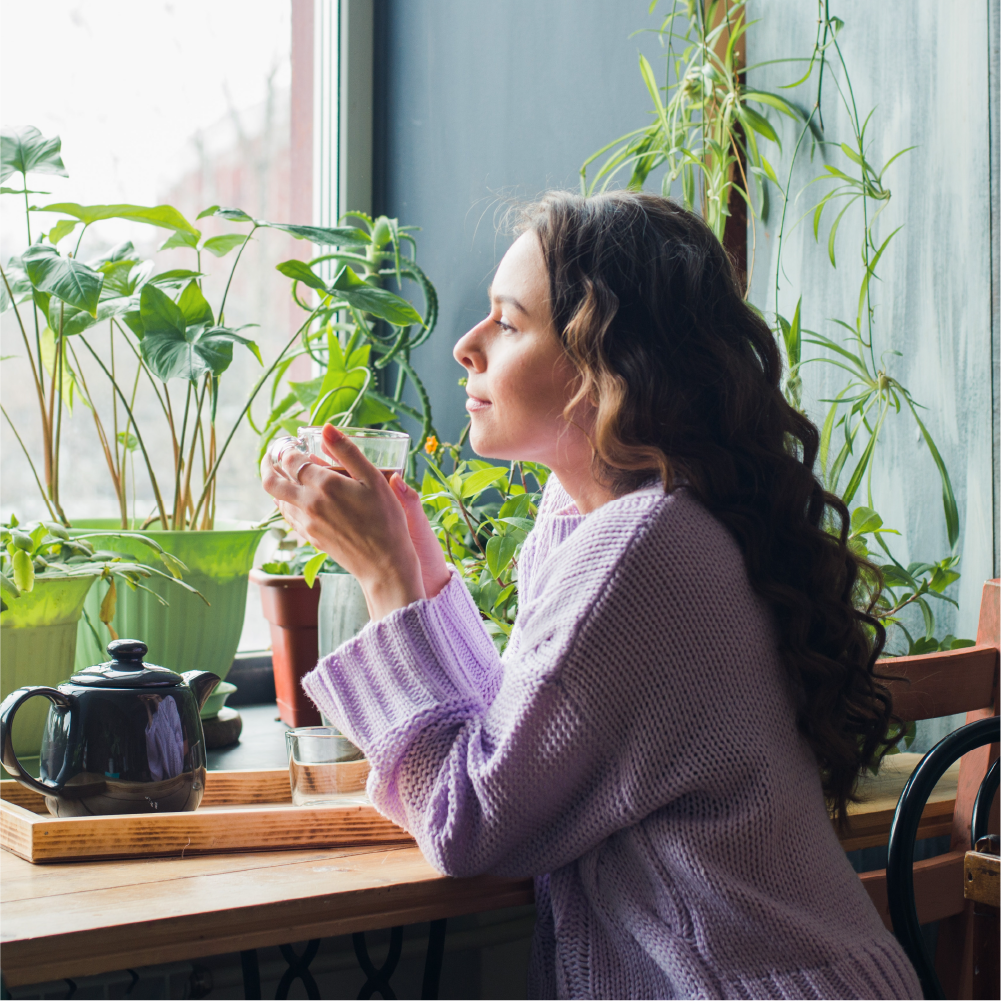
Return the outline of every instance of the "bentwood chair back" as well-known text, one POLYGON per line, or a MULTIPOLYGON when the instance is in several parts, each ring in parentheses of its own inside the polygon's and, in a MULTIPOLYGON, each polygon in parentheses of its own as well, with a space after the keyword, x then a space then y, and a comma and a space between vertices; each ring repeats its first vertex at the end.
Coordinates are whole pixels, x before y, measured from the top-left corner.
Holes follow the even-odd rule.
MULTIPOLYGON (((966 724, 998 715, 999 620, 1001 616, 1001 581, 995 579, 984 584, 976 645, 958 650, 880 661, 882 672, 898 679, 888 682, 897 718, 907 721, 917 721, 966 712, 966 724)), ((914 893, 919 923, 939 922, 936 970, 946 998, 971 998, 973 963, 972 903, 964 898, 964 856, 970 847, 971 825, 977 794, 992 762, 998 758, 997 742, 973 749, 962 758, 952 822, 950 852, 913 864, 914 893)), ((885 869, 860 874, 860 878, 888 928, 891 928, 885 869)), ((998 832, 998 807, 995 801, 989 830, 998 832)))
MULTIPOLYGON (((1001 719, 993 717, 967 724, 949 734, 928 751, 912 774, 900 797, 890 831, 886 872, 889 903, 894 933, 915 967, 926 999, 941 999, 945 996, 923 938, 917 912, 913 883, 914 848, 922 812, 935 785, 953 763, 972 750, 998 742, 1001 731, 1001 719)), ((988 814, 998 788, 998 762, 994 762, 982 783, 975 802, 969 849, 985 833, 989 823, 988 814)), ((977 990, 977 996, 988 996, 977 990)))

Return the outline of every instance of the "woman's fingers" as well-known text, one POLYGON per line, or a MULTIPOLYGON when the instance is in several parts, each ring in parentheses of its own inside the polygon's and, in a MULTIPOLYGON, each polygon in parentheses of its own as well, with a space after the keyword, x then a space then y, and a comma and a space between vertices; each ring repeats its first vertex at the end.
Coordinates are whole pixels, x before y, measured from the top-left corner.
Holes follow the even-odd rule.
POLYGON ((398 497, 407 519, 408 531, 421 565, 422 576, 426 597, 432 597, 450 582, 450 574, 439 542, 424 512, 420 496, 414 489, 408 486, 400 475, 395 473, 389 482, 398 497))
POLYGON ((381 474, 350 439, 332 425, 328 424, 323 427, 322 443, 325 451, 335 464, 343 467, 352 478, 370 485, 382 478, 381 474))

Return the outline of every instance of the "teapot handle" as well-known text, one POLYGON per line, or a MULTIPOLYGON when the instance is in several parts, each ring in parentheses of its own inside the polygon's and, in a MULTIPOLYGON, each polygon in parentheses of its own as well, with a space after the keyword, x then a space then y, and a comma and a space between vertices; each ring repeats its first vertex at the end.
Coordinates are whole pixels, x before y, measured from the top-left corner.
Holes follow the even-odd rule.
POLYGON ((0 706, 0 759, 5 767, 20 783, 45 795, 57 793, 62 789, 64 782, 44 782, 31 776, 20 763, 14 751, 12 734, 14 717, 17 710, 30 698, 37 695, 45 695, 54 705, 72 711, 74 699, 54 688, 43 686, 26 686, 11 693, 0 706))

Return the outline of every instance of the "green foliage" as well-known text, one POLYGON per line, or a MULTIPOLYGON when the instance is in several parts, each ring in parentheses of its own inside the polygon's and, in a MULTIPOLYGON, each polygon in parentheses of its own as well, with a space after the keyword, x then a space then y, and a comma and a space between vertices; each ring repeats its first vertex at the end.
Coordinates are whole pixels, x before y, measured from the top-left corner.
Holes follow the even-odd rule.
POLYGON ((509 466, 495 466, 481 460, 460 461, 462 441, 457 445, 444 443, 433 449, 434 454, 426 456, 427 467, 421 487, 422 504, 447 558, 461 574, 499 651, 505 648, 517 611, 518 560, 524 542, 535 521, 542 491, 549 474, 547 468, 534 463, 513 463, 509 466), (453 471, 447 475, 440 465, 450 457, 453 471))
POLYGON ((163 605, 168 603, 140 582, 155 575, 170 580, 173 584, 202 597, 199 592, 180 578, 187 569, 181 561, 167 553, 152 538, 136 533, 113 533, 112 538, 125 538, 142 543, 167 567, 168 573, 146 564, 137 563, 114 551, 98 550, 87 540, 96 536, 107 537, 108 533, 84 533, 71 537, 62 525, 52 522, 32 522, 22 526, 13 514, 9 521, 0 525, 0 610, 5 611, 25 593, 32 592, 38 579, 99 576, 112 585, 101 612, 101 620, 115 636, 110 624, 114 614, 115 580, 121 580, 134 590, 140 588, 154 595, 163 605))
POLYGON ((759 137, 778 144, 776 130, 757 108, 774 110, 799 122, 805 117, 795 105, 779 94, 747 89, 741 82, 743 70, 738 61, 742 39, 747 31, 746 0, 687 0, 682 11, 676 1, 655 32, 666 53, 665 84, 659 85, 653 68, 642 54, 639 58, 640 73, 653 106, 651 124, 633 131, 608 144, 585 161, 580 170, 582 192, 588 194, 608 188, 624 170, 629 170, 628 189, 641 190, 654 170, 666 166, 661 187, 665 197, 680 178, 685 207, 699 211, 721 241, 734 193, 745 201, 753 225, 758 210, 748 195, 752 178, 761 198, 762 214, 766 215, 765 184, 776 181, 775 171, 759 145, 759 137), (587 176, 588 168, 603 156, 607 157, 590 180, 587 176))
POLYGON ((218 469, 238 427, 267 381, 282 379, 294 357, 304 353, 329 366, 317 385, 297 384, 289 402, 267 422, 268 434, 286 427, 308 407, 321 421, 352 418, 365 424, 398 424, 401 413, 417 418, 426 432, 431 428, 428 397, 409 364, 409 350, 430 335, 438 306, 433 288, 413 260, 400 253, 401 242, 413 249, 414 239, 394 220, 377 220, 378 240, 372 238, 372 219, 360 227, 306 227, 255 219, 240 208, 212 206, 198 215, 250 226, 249 230, 206 237, 172 206, 86 205, 67 201, 32 207, 27 200, 27 173, 63 173, 59 139, 45 139, 34 129, 3 133, 3 177, 20 171, 24 181, 22 189, 4 188, 4 193, 23 195, 30 246, 1 269, 0 310, 14 309, 31 368, 42 430, 44 485, 27 450, 21 445, 53 520, 69 525, 59 497, 59 455, 63 416, 81 399, 92 416, 118 500, 123 527, 127 525, 125 459, 136 450, 141 454, 156 502, 156 512, 146 520, 175 530, 213 527, 218 469), (246 348, 264 365, 257 344, 225 322, 226 301, 243 251, 257 230, 275 229, 337 250, 312 262, 336 260, 340 271, 328 286, 302 261, 287 262, 278 269, 293 278, 293 295, 300 281, 320 291, 318 306, 298 301, 310 314, 254 386, 227 436, 216 431, 219 381, 232 362, 235 344, 246 348), (139 259, 131 242, 86 263, 77 254, 89 226, 117 218, 170 230, 161 250, 192 251, 195 269, 173 268, 154 275, 154 261, 139 259), (153 461, 132 407, 143 375, 155 395, 171 438, 172 469, 153 461), (88 352, 108 380, 114 427, 106 430, 86 384, 78 376, 77 349, 88 352), (138 374, 127 382, 95 352, 88 338, 93 327, 105 323, 118 353, 137 360, 138 374), (219 307, 214 310, 202 294, 203 254, 221 259, 233 255, 219 307), (428 305, 424 318, 404 298, 378 285, 384 274, 419 284, 428 305), (31 221, 35 210, 67 216, 32 244, 31 221), (396 389, 384 398, 371 377, 394 359, 398 363, 396 389), (407 377, 416 385, 421 411, 402 403, 401 396, 407 377), (326 332, 347 330, 343 352, 332 351, 326 332), (61 251, 57 245, 71 233, 77 234, 71 250, 61 251), (172 400, 170 388, 180 382, 184 400, 172 400), (34 337, 30 336, 21 310, 34 319, 34 337), (172 479, 174 495, 165 497, 160 484, 172 479))
POLYGON ((297 434, 299 426, 325 424, 401 429, 404 416, 419 422, 421 431, 412 445, 408 466, 409 479, 415 479, 415 455, 434 431, 430 401, 422 383, 410 363, 410 351, 424 342, 434 329, 438 311, 436 289, 415 262, 416 241, 407 228, 386 217, 371 218, 361 213, 347 213, 340 222, 357 221, 359 225, 329 228, 281 226, 294 236, 335 248, 309 261, 287 260, 276 268, 293 281, 292 294, 301 308, 314 311, 310 323, 303 331, 299 346, 275 370, 270 397, 271 410, 260 428, 260 459, 277 433, 297 434), (307 355, 321 374, 307 381, 287 381, 287 370, 296 357, 307 355), (399 294, 383 286, 394 279, 400 293, 405 280, 418 285, 424 300, 424 315, 399 294), (417 409, 402 399, 409 380, 420 402, 417 409), (320 304, 316 308, 301 298, 302 286, 315 292, 320 304), (319 269, 332 265, 337 268, 333 281, 323 277, 319 269))
POLYGON ((851 532, 853 549, 880 565, 884 583, 876 614, 906 639, 909 651, 950 648, 955 638, 935 639, 934 601, 955 602, 944 592, 958 577, 959 513, 946 464, 919 413, 921 406, 892 372, 897 352, 885 352, 878 361, 874 345, 875 317, 871 294, 879 265, 900 227, 881 237, 875 224, 892 199, 886 181, 888 169, 913 146, 896 152, 881 165, 873 163, 867 132, 873 113, 861 118, 838 39, 845 23, 829 14, 829 0, 817 0, 817 36, 804 73, 783 91, 811 83, 816 97, 808 114, 782 95, 747 88, 741 81, 745 68, 739 65, 738 43, 747 29, 745 3, 687 0, 682 11, 676 1, 656 32, 667 53, 667 80, 659 87, 651 65, 640 56, 640 71, 653 105, 651 124, 625 135, 588 158, 581 170, 583 192, 606 189, 623 169, 630 169, 628 187, 641 190, 655 168, 666 166, 662 187, 665 196, 680 177, 684 205, 699 210, 721 240, 733 193, 747 201, 752 245, 749 273, 752 269, 755 217, 767 218, 771 188, 777 191, 781 204, 774 278, 775 308, 773 330, 787 361, 783 390, 792 407, 803 408, 803 366, 818 363, 847 374, 847 382, 828 404, 822 426, 819 462, 824 486, 854 508, 851 532), (862 212, 860 256, 862 267, 855 313, 849 320, 833 319, 842 339, 805 328, 803 297, 798 297, 791 320, 779 309, 783 251, 793 169, 804 149, 834 158, 811 183, 821 185, 819 200, 807 213, 818 246, 826 219, 830 219, 824 248, 831 267, 838 267, 837 238, 850 209, 862 212), (872 475, 886 421, 901 414, 910 416, 927 447, 941 483, 943 515, 951 553, 941 560, 904 566, 890 552, 891 532, 873 508, 872 475), (824 129, 820 103, 825 79, 837 71, 836 88, 853 132, 848 143, 828 138, 824 129), (765 117, 774 111, 796 123, 797 131, 791 154, 784 156, 779 129, 765 117), (915 641, 900 620, 900 613, 911 604, 920 610, 926 634, 915 641), (607 159, 588 182, 587 168, 606 153, 607 159), (773 164, 784 167, 785 183, 780 183, 773 164))
MULTIPOLYGON (((25 181, 23 188, 27 188, 26 175, 30 173, 66 176, 66 171, 61 158, 61 140, 57 137, 46 140, 36 128, 30 126, 19 130, 4 129, 0 134, 0 181, 5 181, 16 172, 21 173, 25 181)), ((28 193, 10 191, 7 193, 28 193)))
POLYGON ((311 544, 304 544, 296 547, 286 558, 282 558, 263 563, 260 569, 267 573, 281 575, 303 575, 308 585, 311 589, 318 573, 346 573, 343 569, 325 553, 318 551, 311 544))

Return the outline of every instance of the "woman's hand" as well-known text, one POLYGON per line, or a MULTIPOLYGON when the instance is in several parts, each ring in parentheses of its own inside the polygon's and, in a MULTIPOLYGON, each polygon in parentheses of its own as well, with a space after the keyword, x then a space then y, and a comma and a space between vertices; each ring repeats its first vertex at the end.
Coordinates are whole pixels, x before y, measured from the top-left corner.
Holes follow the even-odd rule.
MULTIPOLYGON (((355 576, 361 584, 373 621, 426 595, 423 583, 422 564, 407 524, 415 515, 408 516, 404 499, 346 436, 329 424, 324 426, 323 445, 328 455, 351 475, 345 476, 316 462, 292 449, 283 456, 279 471, 266 455, 261 468, 264 489, 273 496, 285 520, 301 535, 355 576)), ((428 534, 434 535, 424 518, 428 534)), ((396 475, 393 480, 406 487, 396 475)), ((418 498, 417 507, 423 517, 418 498)))
POLYGON ((402 477, 394 475, 390 483, 396 492, 405 513, 410 537, 420 562, 425 596, 429 598, 436 596, 449 582, 451 577, 441 546, 425 514, 419 493, 405 483, 402 477))

